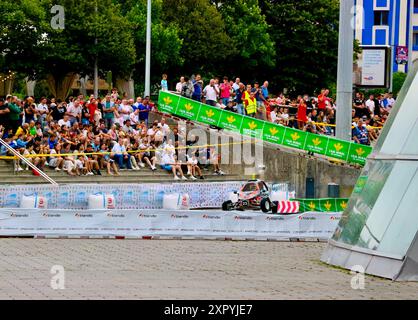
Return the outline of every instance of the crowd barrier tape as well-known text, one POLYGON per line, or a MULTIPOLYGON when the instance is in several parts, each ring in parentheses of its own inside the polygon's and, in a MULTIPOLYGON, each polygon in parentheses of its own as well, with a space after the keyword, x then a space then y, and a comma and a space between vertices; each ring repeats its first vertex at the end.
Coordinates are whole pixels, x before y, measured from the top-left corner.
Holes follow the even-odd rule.
MULTIPOLYGON (((314 124, 318 126, 329 127, 336 127, 336 125, 335 124, 321 123, 315 122, 311 122, 314 124)), ((379 130, 383 128, 383 127, 367 126, 365 126, 369 129, 379 129, 379 130)), ((354 128, 354 126, 351 126, 351 128, 354 128)))
POLYGON ((181 210, 177 211, 169 210, 79 210, 37 209, 0 209, 0 236, 70 236, 135 237, 171 236, 184 237, 218 237, 227 238, 242 237, 256 240, 300 238, 315 238, 321 240, 327 240, 332 236, 341 216, 340 212, 331 213, 311 212, 293 215, 269 215, 258 212, 231 212, 203 210, 181 210))
POLYGON ((330 158, 337 159, 349 163, 363 166, 368 156, 372 151, 371 147, 329 137, 310 133, 250 117, 207 105, 166 91, 160 91, 159 95, 158 106, 158 111, 176 115, 194 121, 208 125, 212 125, 230 131, 263 140, 263 141, 292 148, 320 154, 330 158))
POLYGON ((310 211, 323 212, 329 212, 344 211, 347 206, 349 199, 347 198, 323 198, 319 199, 290 199, 290 201, 297 201, 300 203, 299 212, 306 212, 310 211))
MULTIPOLYGON (((8 186, 0 185, 0 208, 18 208, 23 196, 30 196, 35 194, 39 196, 43 196, 47 201, 49 209, 77 209, 84 210, 88 209, 88 196, 99 193, 113 195, 115 200, 115 209, 161 209, 163 206, 163 201, 164 195, 173 193, 188 194, 190 198, 190 208, 220 208, 223 202, 228 199, 229 193, 239 190, 244 182, 239 181, 229 182, 209 182, 203 183, 199 182, 189 183, 164 183, 166 184, 153 183, 141 184, 139 180, 137 184, 75 184, 55 186, 42 184, 43 185, 12 185, 8 186)), ((285 192, 292 191, 287 183, 273 184, 274 189, 285 192)))
MULTIPOLYGON (((49 157, 58 157, 77 156, 100 155, 108 155, 115 154, 110 151, 108 152, 95 152, 87 153, 83 152, 77 153, 70 153, 48 154, 30 154, 22 156, 26 158, 49 157)), ((175 150, 192 149, 196 149, 214 147, 228 146, 233 145, 249 143, 255 142, 250 140, 244 140, 246 141, 233 142, 213 144, 197 145, 186 146, 182 146, 171 148, 175 150)), ((142 149, 134 150, 130 150, 126 152, 130 154, 142 153, 146 152, 162 150, 160 147, 156 149, 148 149, 144 150, 142 149)), ((17 156, 0 156, 0 160, 10 160, 17 159, 17 156)))

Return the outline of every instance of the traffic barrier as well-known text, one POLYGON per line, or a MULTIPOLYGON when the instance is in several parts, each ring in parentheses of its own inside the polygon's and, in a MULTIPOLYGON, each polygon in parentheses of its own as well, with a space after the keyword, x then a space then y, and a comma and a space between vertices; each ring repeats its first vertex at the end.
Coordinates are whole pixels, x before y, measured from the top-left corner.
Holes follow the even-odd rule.
POLYGON ((278 201, 277 204, 277 213, 284 214, 291 214, 298 213, 300 205, 298 201, 278 201))
POLYGON ((322 198, 320 199, 291 199, 291 201, 295 201, 299 202, 300 206, 299 212, 308 212, 312 211, 319 212, 333 212, 337 211, 340 212, 344 211, 348 204, 349 198, 322 198))
POLYGON ((192 121, 214 126, 233 132, 252 137, 271 143, 318 154, 352 164, 364 166, 367 156, 373 151, 371 147, 333 138, 327 136, 314 134, 246 116, 211 106, 168 92, 160 91, 158 103, 158 110, 165 113, 174 114, 192 121))
POLYGON ((241 238, 247 240, 281 240, 313 238, 320 240, 326 240, 331 237, 342 214, 338 212, 329 213, 313 212, 291 215, 275 215, 252 211, 240 212, 236 211, 228 212, 213 210, 94 210, 21 209, 15 208, 7 209, 3 207, 0 211, 0 236, 19 236, 81 238, 112 238, 116 239, 164 237, 170 237, 178 239, 193 238, 197 239, 214 238, 223 240, 241 238))

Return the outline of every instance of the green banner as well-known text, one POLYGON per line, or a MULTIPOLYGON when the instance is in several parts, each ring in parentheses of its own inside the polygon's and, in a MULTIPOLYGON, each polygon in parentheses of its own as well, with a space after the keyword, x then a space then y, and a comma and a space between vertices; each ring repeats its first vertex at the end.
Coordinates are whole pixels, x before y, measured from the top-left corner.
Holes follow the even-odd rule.
POLYGON ((221 115, 222 111, 218 108, 214 108, 208 105, 202 104, 200 108, 200 111, 197 118, 197 121, 208 125, 212 125, 217 126, 219 122, 221 115))
POLYGON ((311 152, 347 162, 363 166, 367 158, 372 151, 371 147, 316 134, 309 133, 299 130, 282 126, 250 117, 240 115, 236 113, 219 109, 169 92, 160 91, 158 102, 158 111, 174 114, 195 121, 205 124, 211 125, 260 139, 272 143, 311 152))
POLYGON ((304 149, 305 142, 307 135, 307 133, 299 130, 288 128, 286 128, 284 136, 283 145, 289 147, 300 149, 304 149))
POLYGON ((330 157, 332 158, 339 159, 345 161, 347 161, 349 149, 351 143, 347 141, 339 140, 333 138, 329 138, 328 147, 325 153, 325 155, 330 157))
POLYGON ((162 91, 160 91, 158 103, 158 110, 162 112, 165 112, 174 114, 176 113, 177 105, 178 105, 180 100, 180 96, 172 94, 168 92, 162 91))
POLYGON ((366 161, 366 159, 371 152, 372 148, 368 146, 365 146, 360 144, 356 144, 352 143, 351 146, 347 160, 348 162, 358 164, 364 166, 366 161))
POLYGON ((218 125, 220 127, 227 130, 235 132, 241 133, 241 125, 243 121, 244 118, 245 117, 239 114, 222 110, 222 111, 218 125))
POLYGON ((196 101, 183 99, 180 99, 176 112, 177 115, 192 120, 197 120, 201 104, 201 103, 196 101))
POLYGON ((275 123, 265 122, 263 131, 263 135, 262 139, 267 142, 278 144, 282 144, 283 142, 286 127, 274 124, 275 123))
POLYGON ((344 211, 346 208, 348 204, 348 200, 350 199, 346 199, 340 198, 341 199, 336 199, 336 203, 337 211, 344 211))
POLYGON ((260 139, 262 139, 263 135, 263 129, 266 122, 261 120, 256 119, 247 117, 244 117, 241 127, 241 134, 248 136, 253 137, 260 139))
POLYGON ((308 151, 324 155, 326 151, 328 144, 329 138, 326 136, 308 134, 305 145, 305 149, 308 151))
POLYGON ((299 212, 315 211, 316 212, 340 212, 344 211, 348 203, 348 199, 344 198, 326 198, 322 199, 291 199, 291 201, 297 201, 300 203, 300 207, 299 212))

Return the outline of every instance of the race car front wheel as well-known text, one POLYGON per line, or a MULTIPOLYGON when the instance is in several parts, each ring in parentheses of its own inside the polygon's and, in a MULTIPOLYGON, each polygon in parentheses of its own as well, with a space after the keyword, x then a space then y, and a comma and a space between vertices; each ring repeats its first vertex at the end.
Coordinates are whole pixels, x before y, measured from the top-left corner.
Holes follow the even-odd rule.
POLYGON ((222 206, 222 210, 225 211, 231 211, 233 207, 233 202, 230 200, 223 202, 222 206))
POLYGON ((260 207, 262 211, 262 212, 267 213, 271 211, 272 206, 270 200, 271 199, 265 198, 261 200, 260 207))

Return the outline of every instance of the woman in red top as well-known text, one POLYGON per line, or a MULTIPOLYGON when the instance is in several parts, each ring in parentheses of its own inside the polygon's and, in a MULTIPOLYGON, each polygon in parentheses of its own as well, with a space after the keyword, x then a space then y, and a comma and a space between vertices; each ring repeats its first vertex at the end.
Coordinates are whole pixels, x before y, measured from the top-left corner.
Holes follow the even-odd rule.
POLYGON ((90 117, 89 120, 91 124, 94 124, 94 118, 95 112, 97 108, 97 103, 96 99, 92 98, 90 99, 90 103, 87 105, 89 112, 90 117))
POLYGON ((298 125, 298 129, 302 130, 303 129, 305 124, 307 121, 307 106, 305 100, 301 97, 303 96, 299 96, 298 99, 299 105, 298 103, 297 119, 298 125))

